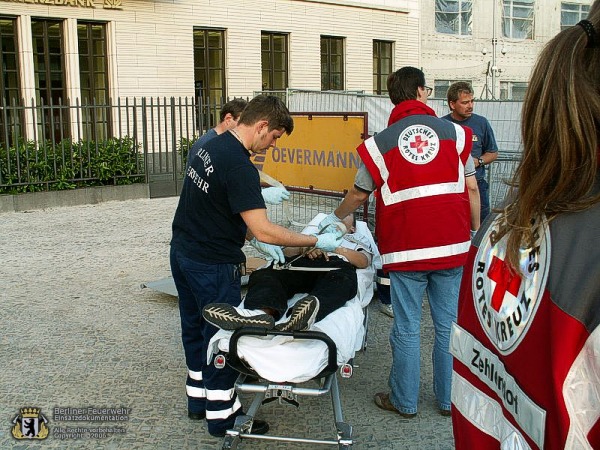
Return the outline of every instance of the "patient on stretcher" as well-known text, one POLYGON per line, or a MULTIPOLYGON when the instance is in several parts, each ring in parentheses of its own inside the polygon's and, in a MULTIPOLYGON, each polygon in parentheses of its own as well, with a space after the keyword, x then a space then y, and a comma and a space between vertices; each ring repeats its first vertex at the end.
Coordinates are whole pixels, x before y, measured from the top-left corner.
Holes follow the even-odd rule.
POLYGON ((356 220, 352 214, 342 220, 347 230, 341 246, 331 253, 324 253, 317 249, 289 248, 284 250, 287 263, 281 266, 274 264, 255 271, 250 275, 247 293, 244 302, 244 308, 232 306, 226 303, 215 303, 206 306, 203 311, 204 318, 210 323, 223 330, 234 330, 246 326, 250 326, 281 331, 293 331, 309 329, 311 325, 339 308, 356 296, 358 287, 356 270, 368 267, 371 263, 374 252, 372 240, 366 239, 364 235, 355 234, 356 220), (288 308, 288 299, 299 292, 308 294, 296 302, 293 306, 285 321, 276 322, 285 315, 288 308))

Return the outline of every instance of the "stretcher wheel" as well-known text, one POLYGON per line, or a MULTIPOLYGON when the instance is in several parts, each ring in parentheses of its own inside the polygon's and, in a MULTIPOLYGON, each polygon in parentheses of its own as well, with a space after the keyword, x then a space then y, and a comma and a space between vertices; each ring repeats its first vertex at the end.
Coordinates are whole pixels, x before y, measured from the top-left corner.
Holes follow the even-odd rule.
POLYGON ((233 450, 237 449, 238 445, 238 444, 240 440, 238 436, 234 436, 226 435, 223 442, 222 446, 222 450, 233 450))

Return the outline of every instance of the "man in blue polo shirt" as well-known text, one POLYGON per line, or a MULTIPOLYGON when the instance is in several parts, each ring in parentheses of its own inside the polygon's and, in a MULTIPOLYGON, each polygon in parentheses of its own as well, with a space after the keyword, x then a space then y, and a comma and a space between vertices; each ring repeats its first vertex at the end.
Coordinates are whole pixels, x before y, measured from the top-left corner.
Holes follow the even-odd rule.
MULTIPOLYGON (((215 137, 196 150, 187 169, 179 202, 173 222, 170 258, 172 275, 178 292, 183 344, 188 370, 186 385, 189 418, 196 420, 206 419, 209 433, 217 437, 225 435, 227 429, 233 428, 236 417, 244 413, 234 388, 237 372, 228 367, 219 370, 207 361, 207 345, 217 329, 202 318, 202 309, 210 303, 228 303, 236 307, 241 301, 241 275, 238 266, 246 260, 242 249, 245 239, 255 239, 281 262, 285 261, 280 245, 319 248, 325 251, 333 251, 341 245, 342 239, 338 233, 324 233, 317 236, 300 234, 269 222, 261 191, 258 171, 250 160, 251 153, 263 153, 285 133, 290 134, 293 129, 293 120, 284 104, 275 96, 258 96, 249 102, 236 127, 215 137)), ((251 431, 255 434, 267 433, 268 426, 264 421, 254 420, 251 431)), ((310 314, 317 314, 319 302, 310 302, 310 314)))
POLYGON ((480 205, 481 209, 480 220, 482 224, 490 211, 489 188, 485 175, 485 166, 496 160, 498 153, 498 148, 492 128, 488 120, 484 117, 473 113, 473 90, 470 84, 466 82, 455 82, 449 88, 447 92, 447 98, 451 113, 443 117, 443 118, 455 123, 471 128, 473 132, 473 143, 471 153, 476 169, 476 177, 480 195, 480 205))

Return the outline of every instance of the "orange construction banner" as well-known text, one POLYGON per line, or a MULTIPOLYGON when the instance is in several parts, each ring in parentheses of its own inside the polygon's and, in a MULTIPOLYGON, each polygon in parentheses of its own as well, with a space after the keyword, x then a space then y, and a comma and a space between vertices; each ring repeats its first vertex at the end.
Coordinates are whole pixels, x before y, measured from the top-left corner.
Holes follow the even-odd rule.
POLYGON ((294 121, 294 130, 291 135, 285 135, 278 139, 275 147, 268 149, 265 154, 255 154, 252 159, 256 167, 287 186, 342 192, 350 188, 353 184, 355 175, 360 163, 360 159, 355 148, 366 139, 368 130, 367 113, 364 113, 292 113, 294 121))

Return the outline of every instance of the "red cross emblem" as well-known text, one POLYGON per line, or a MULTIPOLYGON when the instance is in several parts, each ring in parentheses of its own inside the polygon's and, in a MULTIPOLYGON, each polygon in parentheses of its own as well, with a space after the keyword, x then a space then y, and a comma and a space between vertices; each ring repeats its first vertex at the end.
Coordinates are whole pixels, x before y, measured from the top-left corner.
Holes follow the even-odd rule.
POLYGON ((491 298, 491 306, 494 310, 499 311, 503 301, 506 291, 516 297, 519 291, 521 284, 521 277, 517 274, 511 272, 509 266, 502 260, 495 256, 494 255, 487 274, 487 276, 497 284, 491 298))
POLYGON ((428 146, 429 145, 428 141, 422 141, 421 136, 417 135, 415 138, 415 142, 411 142, 410 145, 411 148, 415 148, 417 149, 417 153, 423 153, 423 148, 428 146))

